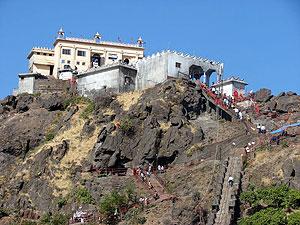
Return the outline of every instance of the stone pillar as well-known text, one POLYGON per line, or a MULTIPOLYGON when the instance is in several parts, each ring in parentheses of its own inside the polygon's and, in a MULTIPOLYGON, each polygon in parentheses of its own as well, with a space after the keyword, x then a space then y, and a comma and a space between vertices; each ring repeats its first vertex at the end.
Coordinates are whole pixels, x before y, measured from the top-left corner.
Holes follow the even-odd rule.
POLYGON ((222 74, 218 73, 217 76, 217 83, 221 82, 222 78, 222 74))
POLYGON ((206 74, 206 82, 205 83, 207 87, 209 87, 210 79, 210 75, 206 74))
POLYGON ((74 69, 76 65, 76 55, 77 49, 74 44, 73 49, 74 49, 73 54, 73 60, 72 61, 74 62, 71 62, 71 68, 74 69))
POLYGON ((216 115, 216 118, 218 121, 219 117, 220 109, 216 104, 216 113, 215 111, 216 115))

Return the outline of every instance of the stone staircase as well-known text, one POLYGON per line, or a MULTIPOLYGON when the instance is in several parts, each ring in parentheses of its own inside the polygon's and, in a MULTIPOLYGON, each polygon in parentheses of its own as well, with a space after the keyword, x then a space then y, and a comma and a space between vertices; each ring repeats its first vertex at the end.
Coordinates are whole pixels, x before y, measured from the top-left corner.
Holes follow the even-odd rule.
POLYGON ((223 168, 221 172, 221 176, 219 178, 219 188, 216 189, 216 196, 213 202, 212 207, 212 211, 209 216, 207 224, 210 225, 229 225, 233 223, 235 219, 236 207, 237 199, 238 195, 239 195, 242 171, 242 161, 240 157, 233 156, 224 162, 223 168), (235 179, 232 187, 228 184, 228 179, 231 175, 235 179))

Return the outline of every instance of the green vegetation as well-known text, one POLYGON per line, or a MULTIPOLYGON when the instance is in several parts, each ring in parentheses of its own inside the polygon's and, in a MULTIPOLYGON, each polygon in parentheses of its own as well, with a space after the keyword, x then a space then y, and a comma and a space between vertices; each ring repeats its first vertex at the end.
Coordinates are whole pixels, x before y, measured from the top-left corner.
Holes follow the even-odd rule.
POLYGON ((65 225, 69 222, 68 221, 69 216, 64 214, 58 214, 60 213, 52 215, 49 213, 46 214, 41 217, 40 222, 41 224, 50 225, 65 225))
POLYGON ((280 144, 282 148, 286 148, 289 147, 288 142, 286 141, 282 141, 280 144))
POLYGON ((239 221, 239 225, 250 225, 254 224, 261 225, 269 224, 273 225, 290 224, 300 224, 300 213, 296 212, 292 213, 288 216, 285 212, 290 211, 294 211, 300 208, 300 191, 293 189, 289 188, 284 185, 275 187, 274 186, 256 189, 252 186, 249 191, 243 192, 240 199, 254 209, 253 214, 247 217, 243 218, 239 221))
POLYGON ((256 151, 271 151, 272 150, 272 146, 269 144, 266 144, 262 145, 256 148, 256 151))
POLYGON ((90 192, 85 188, 84 187, 80 187, 80 188, 75 189, 74 194, 75 195, 73 195, 77 202, 85 204, 90 204, 94 203, 94 200, 90 192))
POLYGON ((285 225, 286 223, 286 218, 285 213, 280 209, 268 208, 258 212, 251 216, 245 218, 238 222, 240 223, 237 224, 242 225, 285 225))
POLYGON ((127 184, 125 189, 123 191, 119 192, 118 192, 114 190, 102 197, 101 201, 100 202, 100 211, 106 218, 106 223, 111 224, 115 224, 118 219, 117 215, 122 211, 128 209, 130 205, 131 205, 136 202, 137 198, 135 192, 135 187, 131 184, 127 184))
POLYGON ((84 119, 88 119, 93 113, 95 108, 95 106, 94 102, 90 101, 89 101, 86 107, 80 115, 80 117, 84 119))
POLYGON ((300 223, 300 211, 296 211, 298 212, 295 212, 289 215, 288 218, 288 225, 299 225, 300 223))
POLYGON ((66 197, 62 197, 58 199, 57 204, 58 208, 60 209, 65 205, 67 204, 68 200, 66 197))
POLYGON ((70 106, 74 106, 78 104, 89 104, 87 103, 91 102, 91 100, 85 97, 79 96, 73 96, 69 98, 64 100, 63 104, 65 109, 70 106))
POLYGON ((127 116, 123 118, 120 122, 120 128, 124 134, 130 135, 134 133, 134 127, 132 121, 130 117, 127 116))
POLYGON ((45 136, 45 141, 52 141, 50 140, 54 139, 55 135, 53 132, 54 131, 48 131, 45 136))
POLYGON ((94 110, 95 106, 94 102, 91 100, 85 97, 79 96, 74 96, 65 100, 63 104, 65 109, 69 107, 70 106, 74 106, 80 104, 88 105, 86 107, 80 115, 80 117, 84 119, 88 119, 92 114, 94 110))

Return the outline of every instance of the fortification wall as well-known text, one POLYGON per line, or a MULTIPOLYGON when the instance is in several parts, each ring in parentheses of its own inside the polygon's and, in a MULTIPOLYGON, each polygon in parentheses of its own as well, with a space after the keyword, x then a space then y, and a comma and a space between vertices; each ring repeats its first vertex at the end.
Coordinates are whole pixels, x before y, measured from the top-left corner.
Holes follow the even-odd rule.
POLYGON ((157 84, 162 82, 167 79, 168 71, 168 58, 165 53, 162 54, 158 53, 158 54, 147 57, 137 62, 136 66, 138 71, 137 75, 137 79, 136 81, 137 87, 136 89, 140 90, 151 87, 155 86, 157 84))

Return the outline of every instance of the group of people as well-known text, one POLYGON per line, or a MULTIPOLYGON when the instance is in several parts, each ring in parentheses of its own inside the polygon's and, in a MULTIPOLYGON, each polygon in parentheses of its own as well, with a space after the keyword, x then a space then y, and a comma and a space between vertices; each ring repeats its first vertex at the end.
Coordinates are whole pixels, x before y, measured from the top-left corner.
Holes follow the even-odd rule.
POLYGON ((233 109, 235 113, 236 119, 242 120, 243 119, 243 115, 242 111, 241 111, 237 108, 235 108, 233 109))
POLYGON ((265 125, 263 125, 259 123, 258 125, 257 123, 257 129, 258 133, 265 134, 266 133, 266 129, 265 125))
POLYGON ((275 145, 279 145, 280 143, 281 138, 288 135, 287 131, 285 130, 283 130, 279 135, 273 136, 272 136, 270 140, 270 144, 275 143, 277 144, 275 145))
POLYGON ((249 154, 255 145, 255 141, 251 141, 253 142, 250 142, 245 146, 244 147, 246 154, 246 155, 249 154))

